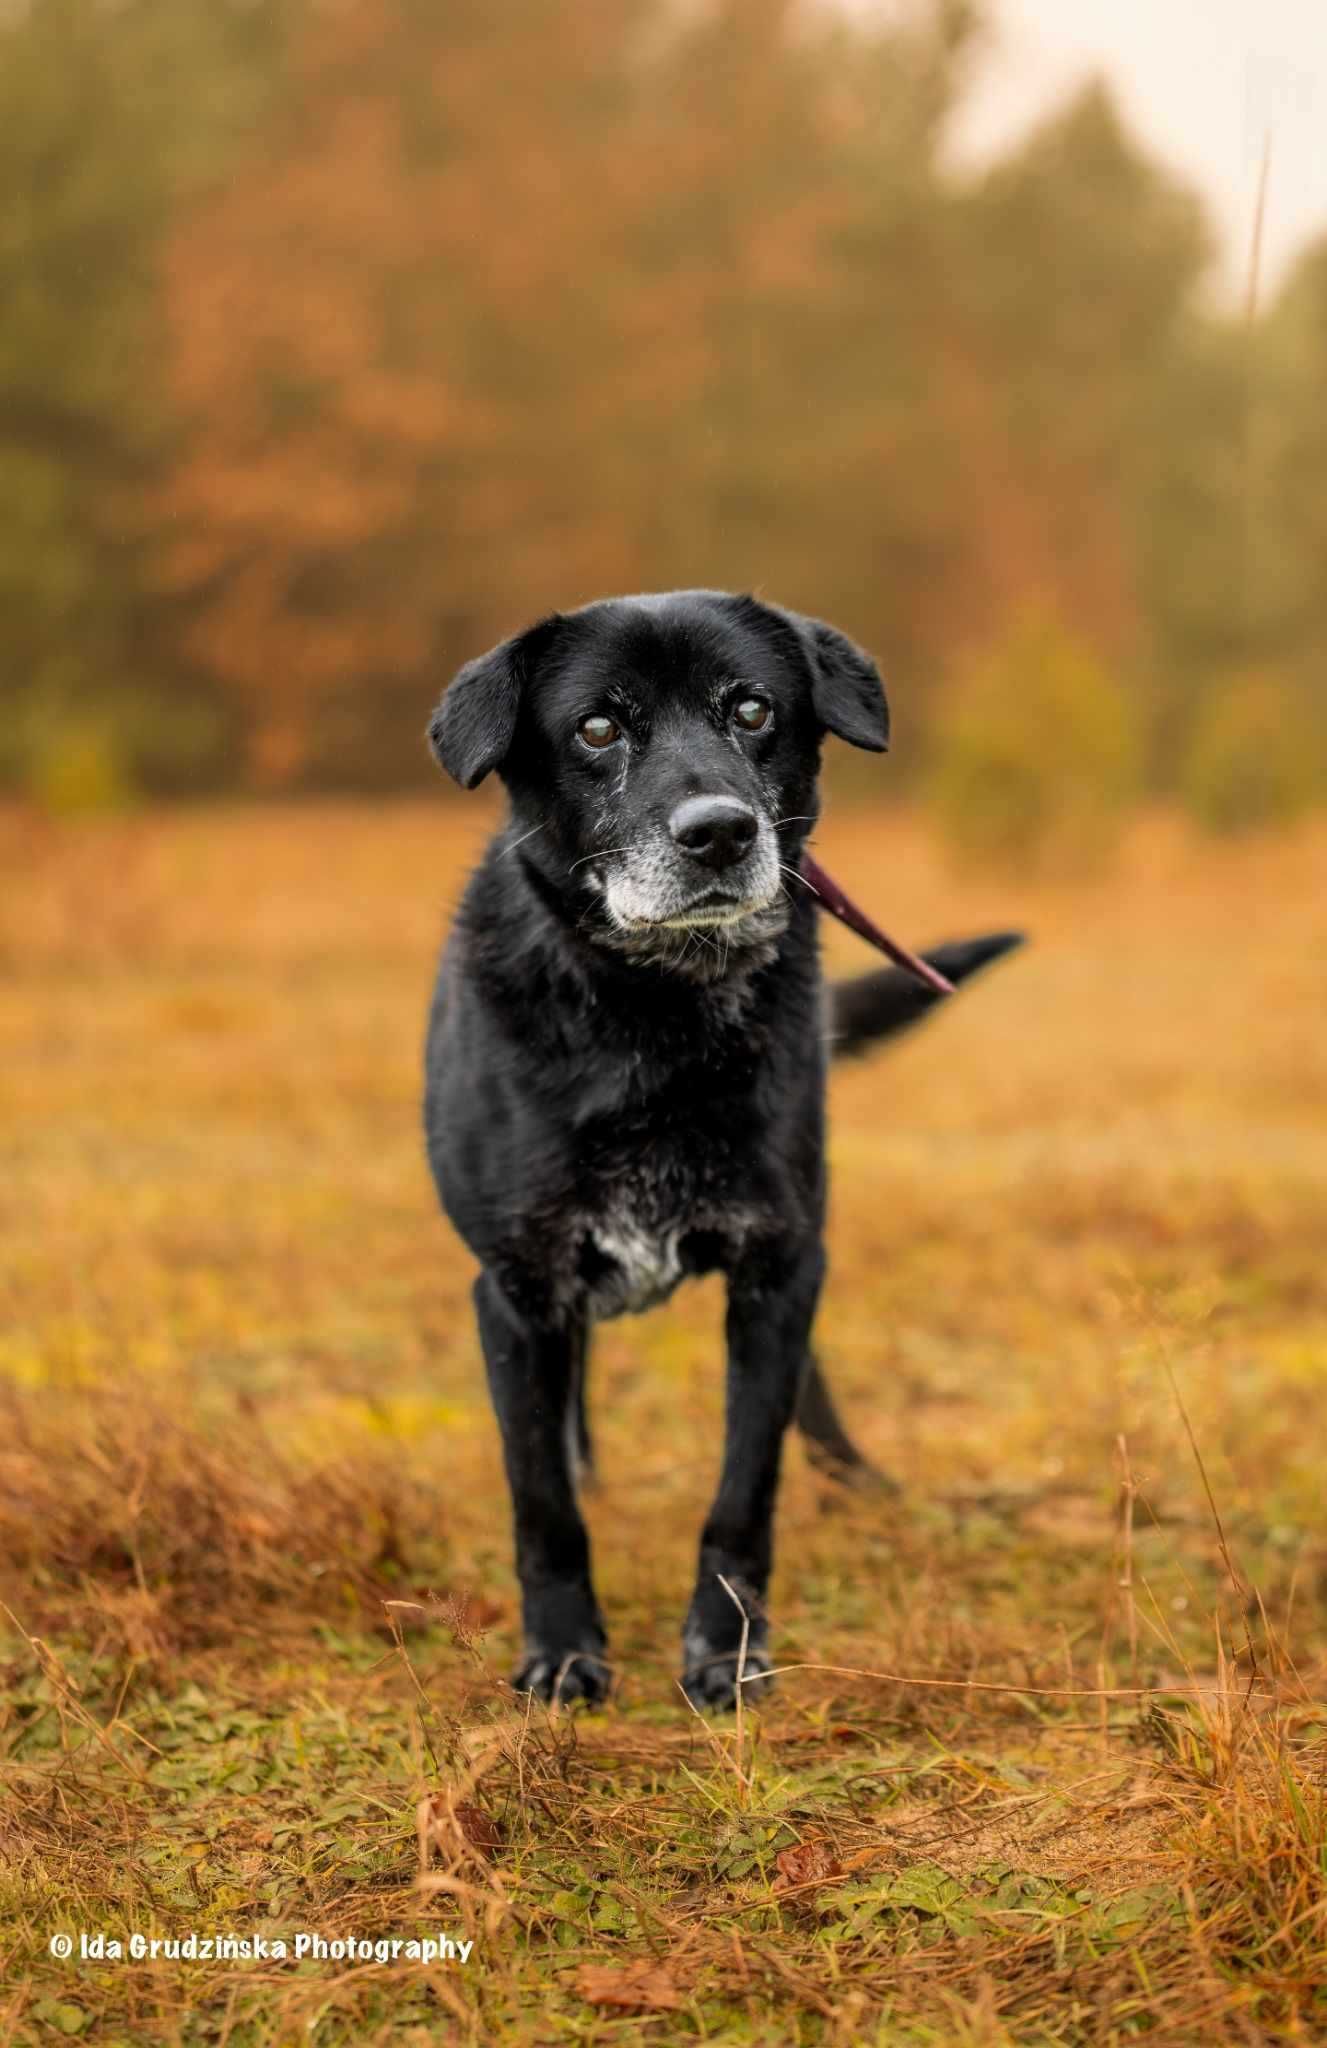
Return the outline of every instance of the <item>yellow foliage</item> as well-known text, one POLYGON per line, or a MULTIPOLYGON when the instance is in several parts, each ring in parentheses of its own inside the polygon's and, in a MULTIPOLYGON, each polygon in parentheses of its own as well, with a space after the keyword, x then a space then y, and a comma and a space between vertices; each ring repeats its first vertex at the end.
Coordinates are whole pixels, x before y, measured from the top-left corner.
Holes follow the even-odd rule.
POLYGON ((1078 870, 1099 864, 1118 840, 1124 813, 1140 789, 1141 749, 1134 707, 1089 647, 1076 640, 1049 612, 1030 610, 1017 617, 1003 638, 968 665, 954 685, 936 742, 931 793, 939 823, 955 853, 968 860, 1078 870))
POLYGON ((76 725, 56 731, 37 749, 28 776, 30 794, 51 816, 66 817, 117 810, 127 806, 132 792, 122 748, 110 734, 76 725))
POLYGON ((1212 833, 1237 833, 1283 826, 1294 821, 1327 787, 1324 771, 1324 734, 1312 720, 1302 695, 1272 675, 1258 672, 1237 677, 1203 699, 1183 769, 1182 790, 1188 809, 1199 824, 1212 833))

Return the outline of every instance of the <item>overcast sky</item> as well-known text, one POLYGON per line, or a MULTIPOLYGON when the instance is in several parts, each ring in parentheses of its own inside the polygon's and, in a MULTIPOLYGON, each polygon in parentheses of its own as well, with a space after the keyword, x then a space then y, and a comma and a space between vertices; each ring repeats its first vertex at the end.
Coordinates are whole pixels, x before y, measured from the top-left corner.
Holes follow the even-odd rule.
POLYGON ((1224 240, 1226 282, 1233 287, 1245 277, 1263 137, 1271 130, 1272 148, 1264 239, 1264 278, 1274 287, 1299 248, 1327 228, 1327 0, 992 0, 997 32, 955 139, 965 155, 986 153, 1003 145, 1093 68, 1107 73, 1135 130, 1203 190, 1224 240))

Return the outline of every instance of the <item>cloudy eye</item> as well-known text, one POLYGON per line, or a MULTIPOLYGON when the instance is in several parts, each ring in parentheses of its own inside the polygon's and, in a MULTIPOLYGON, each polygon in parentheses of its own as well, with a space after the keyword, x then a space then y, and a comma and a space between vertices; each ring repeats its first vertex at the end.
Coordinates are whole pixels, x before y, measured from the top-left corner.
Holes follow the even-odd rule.
POLYGON ((584 719, 577 728, 580 739, 592 749, 599 750, 612 746, 622 737, 621 729, 613 719, 603 714, 594 714, 584 719))
POLYGON ((733 718, 742 729, 751 732, 761 731, 768 723, 771 715, 771 705, 765 700, 754 696, 740 699, 733 708, 733 718))

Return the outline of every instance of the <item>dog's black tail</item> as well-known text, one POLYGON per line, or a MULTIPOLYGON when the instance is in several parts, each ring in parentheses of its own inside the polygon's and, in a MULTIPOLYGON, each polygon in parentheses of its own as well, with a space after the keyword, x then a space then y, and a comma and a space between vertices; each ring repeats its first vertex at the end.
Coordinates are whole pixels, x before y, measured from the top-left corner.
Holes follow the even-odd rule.
MULTIPOLYGON (((903 969, 891 967, 829 986, 828 1044, 832 1058, 857 1055, 882 1040, 893 1037, 915 1025, 938 1005, 950 999, 937 993, 903 969)), ((942 944, 921 956, 953 983, 960 983, 1023 943, 1023 933, 1007 932, 942 944)))

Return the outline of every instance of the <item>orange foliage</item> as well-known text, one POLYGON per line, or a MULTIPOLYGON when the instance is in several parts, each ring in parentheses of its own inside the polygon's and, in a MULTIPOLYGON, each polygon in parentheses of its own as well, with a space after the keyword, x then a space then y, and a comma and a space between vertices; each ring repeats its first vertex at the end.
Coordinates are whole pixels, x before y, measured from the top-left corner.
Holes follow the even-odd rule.
MULTIPOLYGON (((188 653, 241 704, 249 771, 262 784, 317 780, 322 710, 352 696, 378 720, 387 688, 411 692, 413 727, 453 662, 542 611, 611 591, 692 582, 756 585, 843 620, 910 682, 925 681, 1032 595, 1053 598, 1088 637, 1118 653, 1135 638, 1127 496, 1102 436, 1080 433, 1072 369, 1091 341, 1094 275, 1081 281, 1061 344, 1040 339, 1037 303, 1004 302, 1019 237, 1037 239, 1042 186, 1016 168, 994 198, 1012 248, 983 258, 984 199, 969 221, 938 163, 939 126, 954 85, 954 34, 940 18, 889 31, 834 29, 793 4, 735 0, 677 17, 658 0, 589 0, 571 16, 548 0, 523 0, 497 18, 474 1, 443 11, 360 0, 308 16, 285 101, 232 179, 176 226, 162 269, 173 398, 185 426, 165 501, 167 583, 186 603, 188 653), (1046 432, 1029 431, 1019 383, 1026 348, 1040 349, 1046 432)), ((1093 150, 1116 147, 1091 108, 1084 131, 1093 150)))

